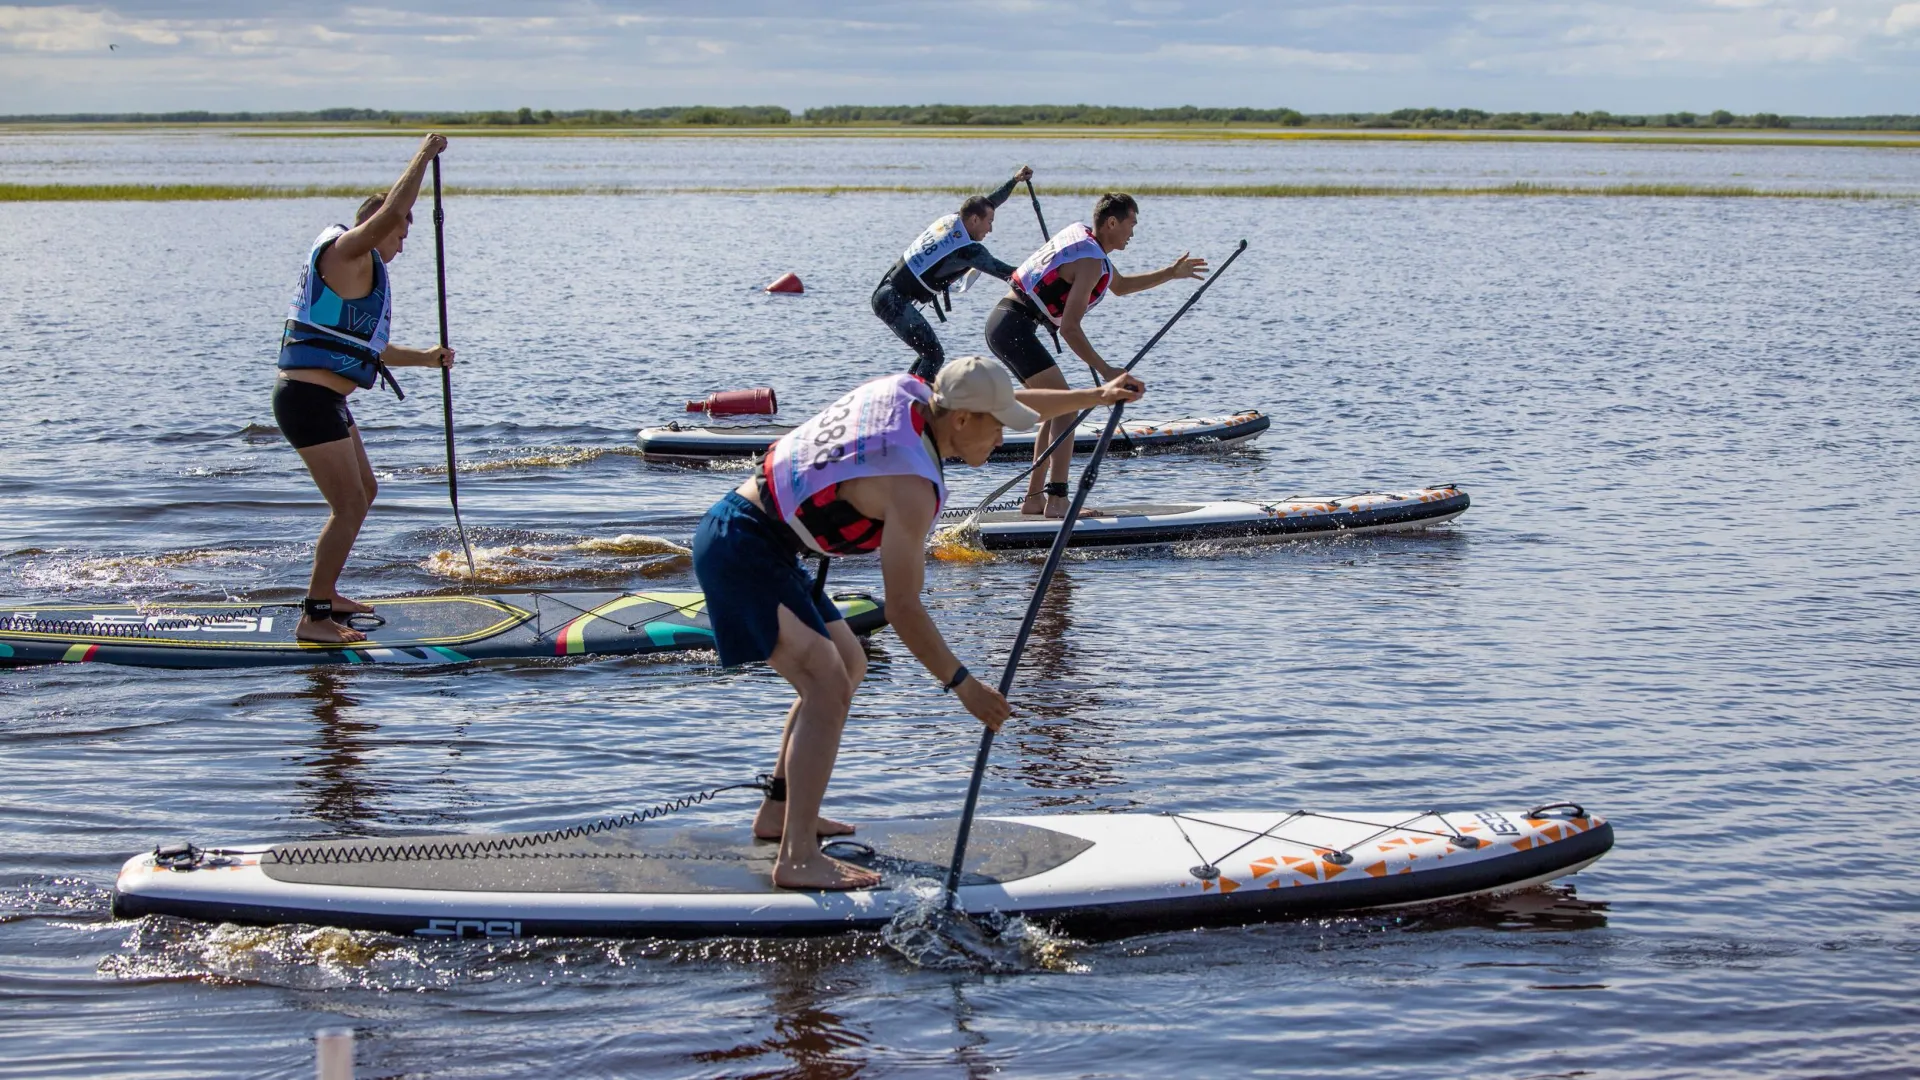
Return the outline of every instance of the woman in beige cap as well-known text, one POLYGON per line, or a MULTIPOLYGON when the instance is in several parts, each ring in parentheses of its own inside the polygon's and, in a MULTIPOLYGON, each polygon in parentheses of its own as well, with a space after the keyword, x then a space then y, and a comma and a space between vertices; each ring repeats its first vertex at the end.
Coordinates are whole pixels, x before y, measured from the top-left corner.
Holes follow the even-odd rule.
POLYGON ((886 376, 861 385, 786 435, 768 453, 756 474, 710 508, 697 530, 692 555, 723 666, 766 661, 795 688, 769 793, 754 821, 755 836, 782 841, 772 880, 785 888, 842 890, 872 887, 879 875, 829 858, 820 850, 819 837, 852 833, 852 826, 818 816, 854 690, 865 676, 865 653, 823 590, 828 557, 877 551, 881 558, 889 622, 908 649, 979 720, 996 730, 1011 711, 1002 694, 972 676, 950 650, 921 603, 927 539, 947 495, 941 462, 954 457, 976 467, 985 463, 1006 429, 1029 430, 1042 420, 1105 404, 1138 400, 1145 386, 1127 373, 1091 390, 1016 389, 1002 365, 981 357, 962 357, 945 366, 931 384, 913 375, 886 376), (819 574, 810 580, 800 560, 803 555, 819 559, 819 574))

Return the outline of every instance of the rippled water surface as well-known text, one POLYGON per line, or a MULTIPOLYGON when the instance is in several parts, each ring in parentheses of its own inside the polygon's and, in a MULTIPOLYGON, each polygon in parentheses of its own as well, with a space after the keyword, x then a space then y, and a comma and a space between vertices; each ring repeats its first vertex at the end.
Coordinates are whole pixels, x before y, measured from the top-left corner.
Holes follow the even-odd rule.
MULTIPOLYGON (((1456 526, 1419 535, 1075 559, 1044 608, 982 803, 987 812, 1267 808, 1510 808, 1570 796, 1614 820, 1619 846, 1567 885, 1460 908, 1064 945, 1029 971, 995 976, 914 969, 873 936, 821 941, 422 943, 370 934, 110 920, 107 891, 122 860, 162 839, 232 840, 546 827, 736 779, 767 766, 787 693, 766 669, 721 671, 700 656, 378 670, 159 672, 87 664, 0 673, 0 1076, 310 1076, 313 1029, 354 1025, 364 1076, 1310 1075, 1364 1077, 1909 1076, 1920 1070, 1920 888, 1906 816, 1920 791, 1915 299, 1912 202, 1542 199, 1148 200, 1125 270, 1251 241, 1246 256, 1145 362, 1149 417, 1263 408, 1276 425, 1249 450, 1114 461, 1099 492, 1117 498, 1277 497, 1455 480, 1476 500, 1456 526)), ((791 416, 909 358, 864 307, 885 263, 947 200, 917 195, 459 198, 447 210, 462 504, 491 579, 524 585, 693 587, 689 566, 653 541, 683 542, 735 473, 648 465, 631 454, 633 431, 716 389, 773 384, 791 416), (768 298, 757 288, 793 269, 807 295, 768 298)), ((0 599, 297 597, 323 509, 267 407, 278 322, 307 241, 348 204, 288 202, 0 205, 0 599)), ((854 818, 953 813, 977 732, 889 634, 877 636, 829 805, 854 818)), ((401 372, 411 395, 353 399, 383 488, 345 582, 355 596, 453 589, 437 394, 422 372, 401 372)), ((280 142, 101 141, 97 158, 157 162, 197 145, 201 169, 140 174, 252 183, 383 179, 407 146, 392 140, 302 142, 297 170, 280 142)), ((1038 563, 930 564, 933 615, 977 670, 1004 656, 1038 563)), ((776 183, 823 168, 824 142, 704 140, 674 149, 696 174, 776 183)), ((859 169, 890 156, 936 183, 999 172, 1003 156, 1048 166, 1054 144, 867 143, 859 169)), ((1068 163, 1123 180, 1199 162, 1266 170, 1252 149, 1072 143, 1068 163)), ((397 340, 426 344, 435 332, 425 217, 395 269, 397 340)), ((1182 299, 1171 288, 1107 302, 1090 322, 1110 357, 1129 354, 1182 299)), ((1410 167, 1551 175, 1566 148, 1403 149, 1410 167)), ((495 181, 659 144, 515 142, 495 181)), ((942 332, 953 352, 974 350, 992 291, 963 296, 942 332)), ((1016 202, 990 243, 1004 258, 1023 256, 1039 232, 1016 202)), ((0 146, 0 181, 37 175, 55 143, 0 146)), ((1845 173, 1857 152, 1797 150, 1794 168, 1845 173)), ((508 148, 455 140, 449 176, 508 148)), ((1634 168, 1642 151, 1580 147, 1601 169, 1634 168)), ((981 495, 1010 468, 995 464, 955 485, 981 495)), ((730 822, 751 807, 721 802, 684 818, 730 822)), ((852 563, 835 580, 877 589, 876 567, 852 563)))

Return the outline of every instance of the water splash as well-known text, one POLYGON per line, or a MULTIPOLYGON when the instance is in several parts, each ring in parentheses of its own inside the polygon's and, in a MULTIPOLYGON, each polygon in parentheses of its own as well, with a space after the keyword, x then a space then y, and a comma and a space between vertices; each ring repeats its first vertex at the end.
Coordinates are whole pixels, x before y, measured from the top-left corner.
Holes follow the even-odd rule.
MULTIPOLYGON (((531 447, 525 452, 503 457, 462 460, 459 464, 459 472, 478 474, 572 467, 593 462, 608 456, 640 457, 638 447, 617 446, 607 447, 562 447, 531 447)), ((447 468, 443 464, 422 466, 402 471, 410 475, 429 476, 444 476, 447 468)))
POLYGON ((106 587, 145 586, 166 586, 174 583, 169 571, 185 567, 214 566, 238 566, 254 570, 263 569, 259 561, 265 553, 254 550, 227 548, 190 548, 184 550, 152 554, 85 557, 47 557, 41 551, 18 571, 20 582, 36 588, 59 591, 106 587))
POLYGON ((997 913, 949 913, 946 908, 944 887, 937 881, 923 878, 888 884, 905 899, 898 911, 880 932, 881 940, 917 967, 939 970, 963 970, 998 974, 1039 971, 1078 973, 1087 970, 1072 957, 1076 942, 1018 916, 1010 917, 997 913))
POLYGON ((474 567, 470 573, 464 552, 446 549, 435 552, 420 566, 435 576, 494 585, 524 585, 566 580, 595 579, 610 580, 634 576, 659 577, 685 570, 690 564, 690 549, 659 537, 636 534, 622 534, 612 537, 590 537, 571 542, 520 543, 497 546, 476 546, 473 550, 474 567), (613 566, 583 565, 567 557, 576 555, 610 556, 622 561, 613 566))
POLYGON ((982 563, 991 561, 995 558, 984 546, 982 533, 976 521, 971 519, 966 523, 945 528, 935 533, 929 540, 928 551, 933 558, 941 561, 961 563, 982 563))

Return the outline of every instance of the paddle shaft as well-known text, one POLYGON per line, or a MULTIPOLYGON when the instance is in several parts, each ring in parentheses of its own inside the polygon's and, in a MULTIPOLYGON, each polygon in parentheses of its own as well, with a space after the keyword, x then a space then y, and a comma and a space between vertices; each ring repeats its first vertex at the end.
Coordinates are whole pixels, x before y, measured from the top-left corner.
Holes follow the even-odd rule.
MULTIPOLYGON (((443 398, 443 409, 449 494, 457 531, 471 577, 476 574, 474 558, 464 528, 458 503, 457 476, 450 369, 443 365, 441 369, 443 398)), ((449 345, 444 244, 444 216, 440 162, 436 155, 432 163, 434 194, 434 219, 439 329, 439 341, 442 349, 449 345)))
MULTIPOLYGON (((961 528, 984 512, 988 506, 1030 475, 1039 464, 1047 460, 1063 441, 1077 432, 1078 427, 1093 410, 1089 409, 1080 412, 1072 423, 1063 430, 1032 463, 983 499, 960 523, 961 528)), ((1212 279, 1225 271, 1247 246, 1244 239, 1216 272, 1210 277, 1136 354, 1122 370, 1128 373, 1195 302, 1211 283, 1212 279)))
POLYGON ((1036 218, 1043 235, 1043 244, 1050 240, 1052 235, 1046 225, 1031 179, 1025 182, 1036 218))
MULTIPOLYGON (((1077 488, 1052 545, 1001 676, 998 688, 1003 697, 1010 693, 1020 661, 1052 579, 1062 559, 1078 517, 1097 478, 1099 468, 1122 417, 1125 403, 1114 404, 1107 422, 1087 464, 1080 475, 1077 488)), ((986 728, 982 733, 945 883, 945 909, 954 910, 970 831, 995 735, 993 728, 986 728)), ((1203 283, 1129 362, 1123 370, 1131 371, 1246 248, 1246 240, 1242 240, 1232 255, 1203 283)))

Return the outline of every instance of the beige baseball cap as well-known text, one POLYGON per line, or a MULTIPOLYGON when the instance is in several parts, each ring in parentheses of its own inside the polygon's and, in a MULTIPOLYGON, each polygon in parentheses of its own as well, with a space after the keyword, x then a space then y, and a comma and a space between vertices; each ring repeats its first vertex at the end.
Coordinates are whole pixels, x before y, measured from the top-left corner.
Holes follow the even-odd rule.
POLYGON ((1022 431, 1032 430, 1039 422, 1039 414, 1020 403, 1014 396, 1014 384, 1006 368, 995 360, 978 356, 963 356, 946 363, 933 382, 934 397, 937 404, 946 409, 990 414, 1009 430, 1022 431))

